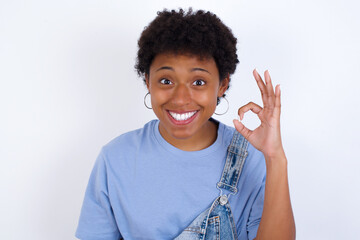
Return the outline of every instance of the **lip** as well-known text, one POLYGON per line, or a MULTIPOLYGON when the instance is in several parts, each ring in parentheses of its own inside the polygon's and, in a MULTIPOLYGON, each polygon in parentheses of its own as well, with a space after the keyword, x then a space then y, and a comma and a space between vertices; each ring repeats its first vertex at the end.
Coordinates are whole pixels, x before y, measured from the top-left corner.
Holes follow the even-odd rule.
POLYGON ((168 116, 170 120, 170 121, 176 125, 185 125, 191 123, 197 116, 199 112, 199 110, 186 111, 174 110, 166 110, 168 116), (170 111, 175 113, 182 114, 190 112, 192 112, 196 111, 196 113, 188 119, 187 120, 179 121, 175 119, 170 115, 170 111))

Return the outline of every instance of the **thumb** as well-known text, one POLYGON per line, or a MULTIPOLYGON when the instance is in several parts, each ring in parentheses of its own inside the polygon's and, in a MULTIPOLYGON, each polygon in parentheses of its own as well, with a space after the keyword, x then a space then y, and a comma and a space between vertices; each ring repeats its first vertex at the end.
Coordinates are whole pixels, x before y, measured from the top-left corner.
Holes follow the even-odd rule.
POLYGON ((248 140, 249 140, 249 138, 252 133, 252 131, 247 128, 238 120, 234 119, 233 122, 236 130, 241 134, 248 140))

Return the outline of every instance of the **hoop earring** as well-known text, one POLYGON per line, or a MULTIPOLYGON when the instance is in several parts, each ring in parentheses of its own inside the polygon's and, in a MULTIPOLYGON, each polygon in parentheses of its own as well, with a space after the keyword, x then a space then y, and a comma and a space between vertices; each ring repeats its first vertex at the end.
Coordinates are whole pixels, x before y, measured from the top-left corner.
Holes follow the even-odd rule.
POLYGON ((144 104, 146 108, 151 109, 153 109, 151 107, 147 106, 146 101, 146 97, 151 94, 150 93, 149 91, 144 97, 144 104))
POLYGON ((229 103, 227 99, 225 98, 227 97, 223 97, 224 101, 225 99, 227 103, 227 108, 225 112, 220 114, 219 114, 215 112, 213 113, 216 115, 223 115, 227 113, 229 109, 229 103))

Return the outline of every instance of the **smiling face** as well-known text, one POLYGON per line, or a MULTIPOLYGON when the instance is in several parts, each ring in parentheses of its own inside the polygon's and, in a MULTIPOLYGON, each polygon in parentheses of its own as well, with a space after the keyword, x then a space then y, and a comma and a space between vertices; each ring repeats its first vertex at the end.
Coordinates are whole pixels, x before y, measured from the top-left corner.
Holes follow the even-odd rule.
POLYGON ((210 145, 216 138, 216 126, 208 120, 213 114, 215 110, 217 102, 217 97, 221 97, 227 89, 228 83, 227 78, 220 82, 218 69, 213 58, 205 58, 201 59, 196 56, 186 55, 162 54, 158 54, 154 59, 150 67, 149 75, 145 76, 148 89, 151 95, 151 102, 153 110, 160 121, 159 130, 162 136, 171 144, 183 150, 187 149, 198 150, 210 145), (190 148, 185 146, 199 146, 190 148))

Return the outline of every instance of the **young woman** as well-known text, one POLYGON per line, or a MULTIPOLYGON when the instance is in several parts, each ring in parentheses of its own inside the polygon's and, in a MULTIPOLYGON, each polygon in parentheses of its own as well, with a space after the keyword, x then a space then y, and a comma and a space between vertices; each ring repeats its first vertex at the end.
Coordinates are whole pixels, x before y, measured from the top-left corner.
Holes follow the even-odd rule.
POLYGON ((238 114, 242 120, 245 113, 250 110, 259 116, 261 122, 260 126, 252 131, 248 129, 238 120, 234 120, 235 129, 213 119, 217 104, 225 97, 225 92, 229 87, 230 75, 234 73, 238 61, 236 53, 236 39, 228 28, 213 13, 201 11, 193 12, 190 8, 189 12, 162 10, 143 32, 138 43, 139 47, 136 66, 139 75, 143 77, 149 92, 145 97, 151 98, 151 107, 158 119, 149 122, 143 128, 123 134, 104 146, 97 159, 87 187, 76 236, 83 240, 102 239, 254 239, 295 239, 295 227, 289 195, 287 172, 287 162, 280 138, 280 86, 273 88, 269 73, 265 71, 265 83, 255 69, 253 74, 261 92, 263 107, 251 102, 239 108, 238 114))

